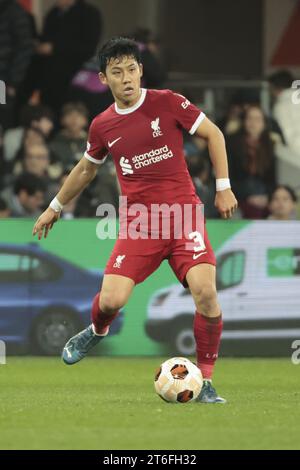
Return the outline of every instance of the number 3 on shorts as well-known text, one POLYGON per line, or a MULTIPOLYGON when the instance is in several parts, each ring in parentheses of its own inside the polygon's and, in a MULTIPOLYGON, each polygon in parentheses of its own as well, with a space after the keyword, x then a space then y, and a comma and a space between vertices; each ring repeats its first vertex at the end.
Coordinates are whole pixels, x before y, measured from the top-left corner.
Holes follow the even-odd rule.
POLYGON ((199 244, 199 246, 194 246, 194 251, 197 253, 206 249, 206 245, 205 244, 202 236, 200 232, 195 231, 190 233, 189 234, 189 238, 194 241, 194 242, 199 244))

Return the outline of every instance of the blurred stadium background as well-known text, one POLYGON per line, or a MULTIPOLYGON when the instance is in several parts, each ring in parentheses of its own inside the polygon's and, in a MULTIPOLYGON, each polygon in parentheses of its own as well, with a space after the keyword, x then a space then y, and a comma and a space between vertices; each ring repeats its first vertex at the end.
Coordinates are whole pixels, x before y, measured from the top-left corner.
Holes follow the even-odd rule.
MULTIPOLYGON (((185 95, 219 125, 225 135, 232 185, 239 201, 239 210, 232 221, 220 221, 214 206, 215 183, 206 145, 202 139, 183 136, 186 160, 198 194, 205 205, 209 234, 219 260, 218 287, 224 315, 222 356, 286 356, 286 360, 236 363, 225 362, 220 367, 220 379, 227 393, 238 400, 245 393, 248 407, 236 415, 220 415, 245 431, 235 436, 237 448, 273 446, 296 447, 298 443, 280 439, 271 417, 289 414, 283 408, 269 416, 269 440, 259 442, 255 426, 250 426, 253 440, 247 438, 247 423, 242 421, 244 411, 247 422, 253 421, 252 406, 256 406, 252 393, 264 394, 263 378, 268 381, 268 398, 276 386, 279 369, 290 379, 280 385, 283 403, 295 384, 295 369, 289 360, 300 337, 300 110, 299 84, 294 81, 300 78, 300 2, 296 0, 189 0, 184 3, 178 0, 0 0, 0 77, 2 81, 0 103, 0 340, 5 342, 8 355, 22 354, 23 359, 11 359, 20 380, 14 387, 11 371, 2 372, 11 385, 7 389, 7 398, 19 386, 29 401, 31 373, 33 382, 55 383, 57 371, 53 359, 34 359, 26 364, 26 355, 58 355, 66 339, 88 323, 91 300, 98 287, 114 241, 97 239, 96 208, 103 202, 112 203, 117 209, 119 190, 112 162, 108 159, 92 184, 79 198, 68 205, 49 238, 36 245, 31 236, 33 221, 54 196, 70 170, 85 151, 88 125, 93 117, 113 102, 110 92, 97 81, 97 48, 113 35, 130 35, 139 41, 145 73, 143 83, 148 88, 169 88, 185 95), (233 382, 229 381, 227 372, 237 367, 238 373, 233 382), (258 389, 251 388, 257 371, 261 380, 258 389), (47 369, 48 360, 50 376, 42 376, 47 369)), ((149 356, 194 355, 194 343, 191 325, 193 307, 190 292, 182 290, 167 265, 163 265, 153 276, 137 288, 108 339, 97 350, 101 356, 149 356)), ((44 404, 44 392, 41 388, 34 415, 26 411, 23 417, 36 424, 36 432, 27 436, 13 426, 2 443, 7 448, 14 448, 13 438, 26 448, 47 448, 47 439, 38 439, 38 407, 44 404)), ((96 448, 98 444, 88 431, 72 443, 59 434, 54 438, 56 424, 53 420, 48 448, 78 448, 81 442, 88 448, 96 448)), ((122 362, 104 362, 106 395, 109 401, 109 383, 121 374, 127 398, 134 392, 121 373, 122 362), (111 376, 110 363, 116 372, 111 376)), ((148 444, 138 441, 137 446, 162 444, 167 448, 180 448, 174 430, 169 428, 170 438, 164 441, 166 433, 154 434, 148 444)), ((200 438, 206 447, 214 444, 213 418, 209 417, 207 435, 200 438)), ((148 395, 147 372, 143 377, 146 396, 145 415, 152 405, 152 395, 148 395)), ((7 417, 23 405, 16 396, 5 411, 7 417)), ((137 368, 149 367, 153 363, 136 359, 137 368)), ((220 445, 230 448, 230 440, 221 436, 220 445)), ((184 443, 186 449, 197 445, 195 438, 184 443)), ((72 369, 70 383, 78 384, 78 377, 72 369)), ((134 440, 124 441, 124 448, 134 448, 134 440)), ((66 384, 60 370, 58 390, 66 384)), ((122 413, 117 395, 114 404, 118 413, 122 413)), ((261 402, 261 414, 268 407, 267 400, 261 402)), ((125 424, 133 428, 137 424, 129 419, 125 424)), ((104 437, 101 448, 111 445, 104 437)), ((156 424, 149 420, 149 433, 156 424)), ((89 362, 92 372, 96 362, 89 362)), ((48 420, 53 410, 49 404, 48 420)), ((102 387, 99 379, 93 385, 102 387)))

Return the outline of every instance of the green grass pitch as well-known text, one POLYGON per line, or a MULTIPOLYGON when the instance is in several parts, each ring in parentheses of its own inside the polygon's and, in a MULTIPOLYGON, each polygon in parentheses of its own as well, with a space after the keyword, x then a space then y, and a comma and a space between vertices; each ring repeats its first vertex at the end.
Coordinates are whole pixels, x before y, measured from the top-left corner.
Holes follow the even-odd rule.
POLYGON ((0 365, 0 449, 144 449, 148 450, 217 449, 300 449, 300 443, 300 366, 293 365, 289 359, 220 359, 216 368, 214 384, 221 395, 228 399, 228 405, 169 404, 162 401, 154 392, 153 377, 156 369, 165 358, 89 358, 74 366, 66 366, 57 358, 9 357, 6 365, 0 365))

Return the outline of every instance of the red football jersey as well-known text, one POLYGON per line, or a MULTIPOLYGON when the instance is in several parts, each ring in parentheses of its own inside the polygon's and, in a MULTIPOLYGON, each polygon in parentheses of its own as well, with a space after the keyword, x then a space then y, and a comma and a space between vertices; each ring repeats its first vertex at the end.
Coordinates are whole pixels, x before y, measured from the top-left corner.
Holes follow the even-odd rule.
POLYGON ((95 118, 91 123, 85 157, 94 163, 101 164, 105 160, 108 153, 112 155, 123 195, 128 197, 128 204, 141 203, 148 206, 152 203, 183 204, 199 204, 199 199, 195 192, 194 186, 188 171, 184 157, 182 128, 186 129, 190 134, 194 134, 206 115, 184 97, 169 90, 150 90, 142 89, 141 97, 135 105, 126 109, 120 109, 115 103, 95 118))

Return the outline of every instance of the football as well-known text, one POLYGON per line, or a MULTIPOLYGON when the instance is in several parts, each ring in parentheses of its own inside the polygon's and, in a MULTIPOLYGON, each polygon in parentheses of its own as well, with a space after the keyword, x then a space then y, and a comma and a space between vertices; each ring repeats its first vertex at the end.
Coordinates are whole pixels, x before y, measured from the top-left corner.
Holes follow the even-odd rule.
POLYGON ((162 363, 155 375, 154 387, 157 393, 164 401, 178 403, 184 403, 193 401, 199 394, 202 388, 203 380, 200 369, 188 359, 180 357, 174 357, 162 363))

